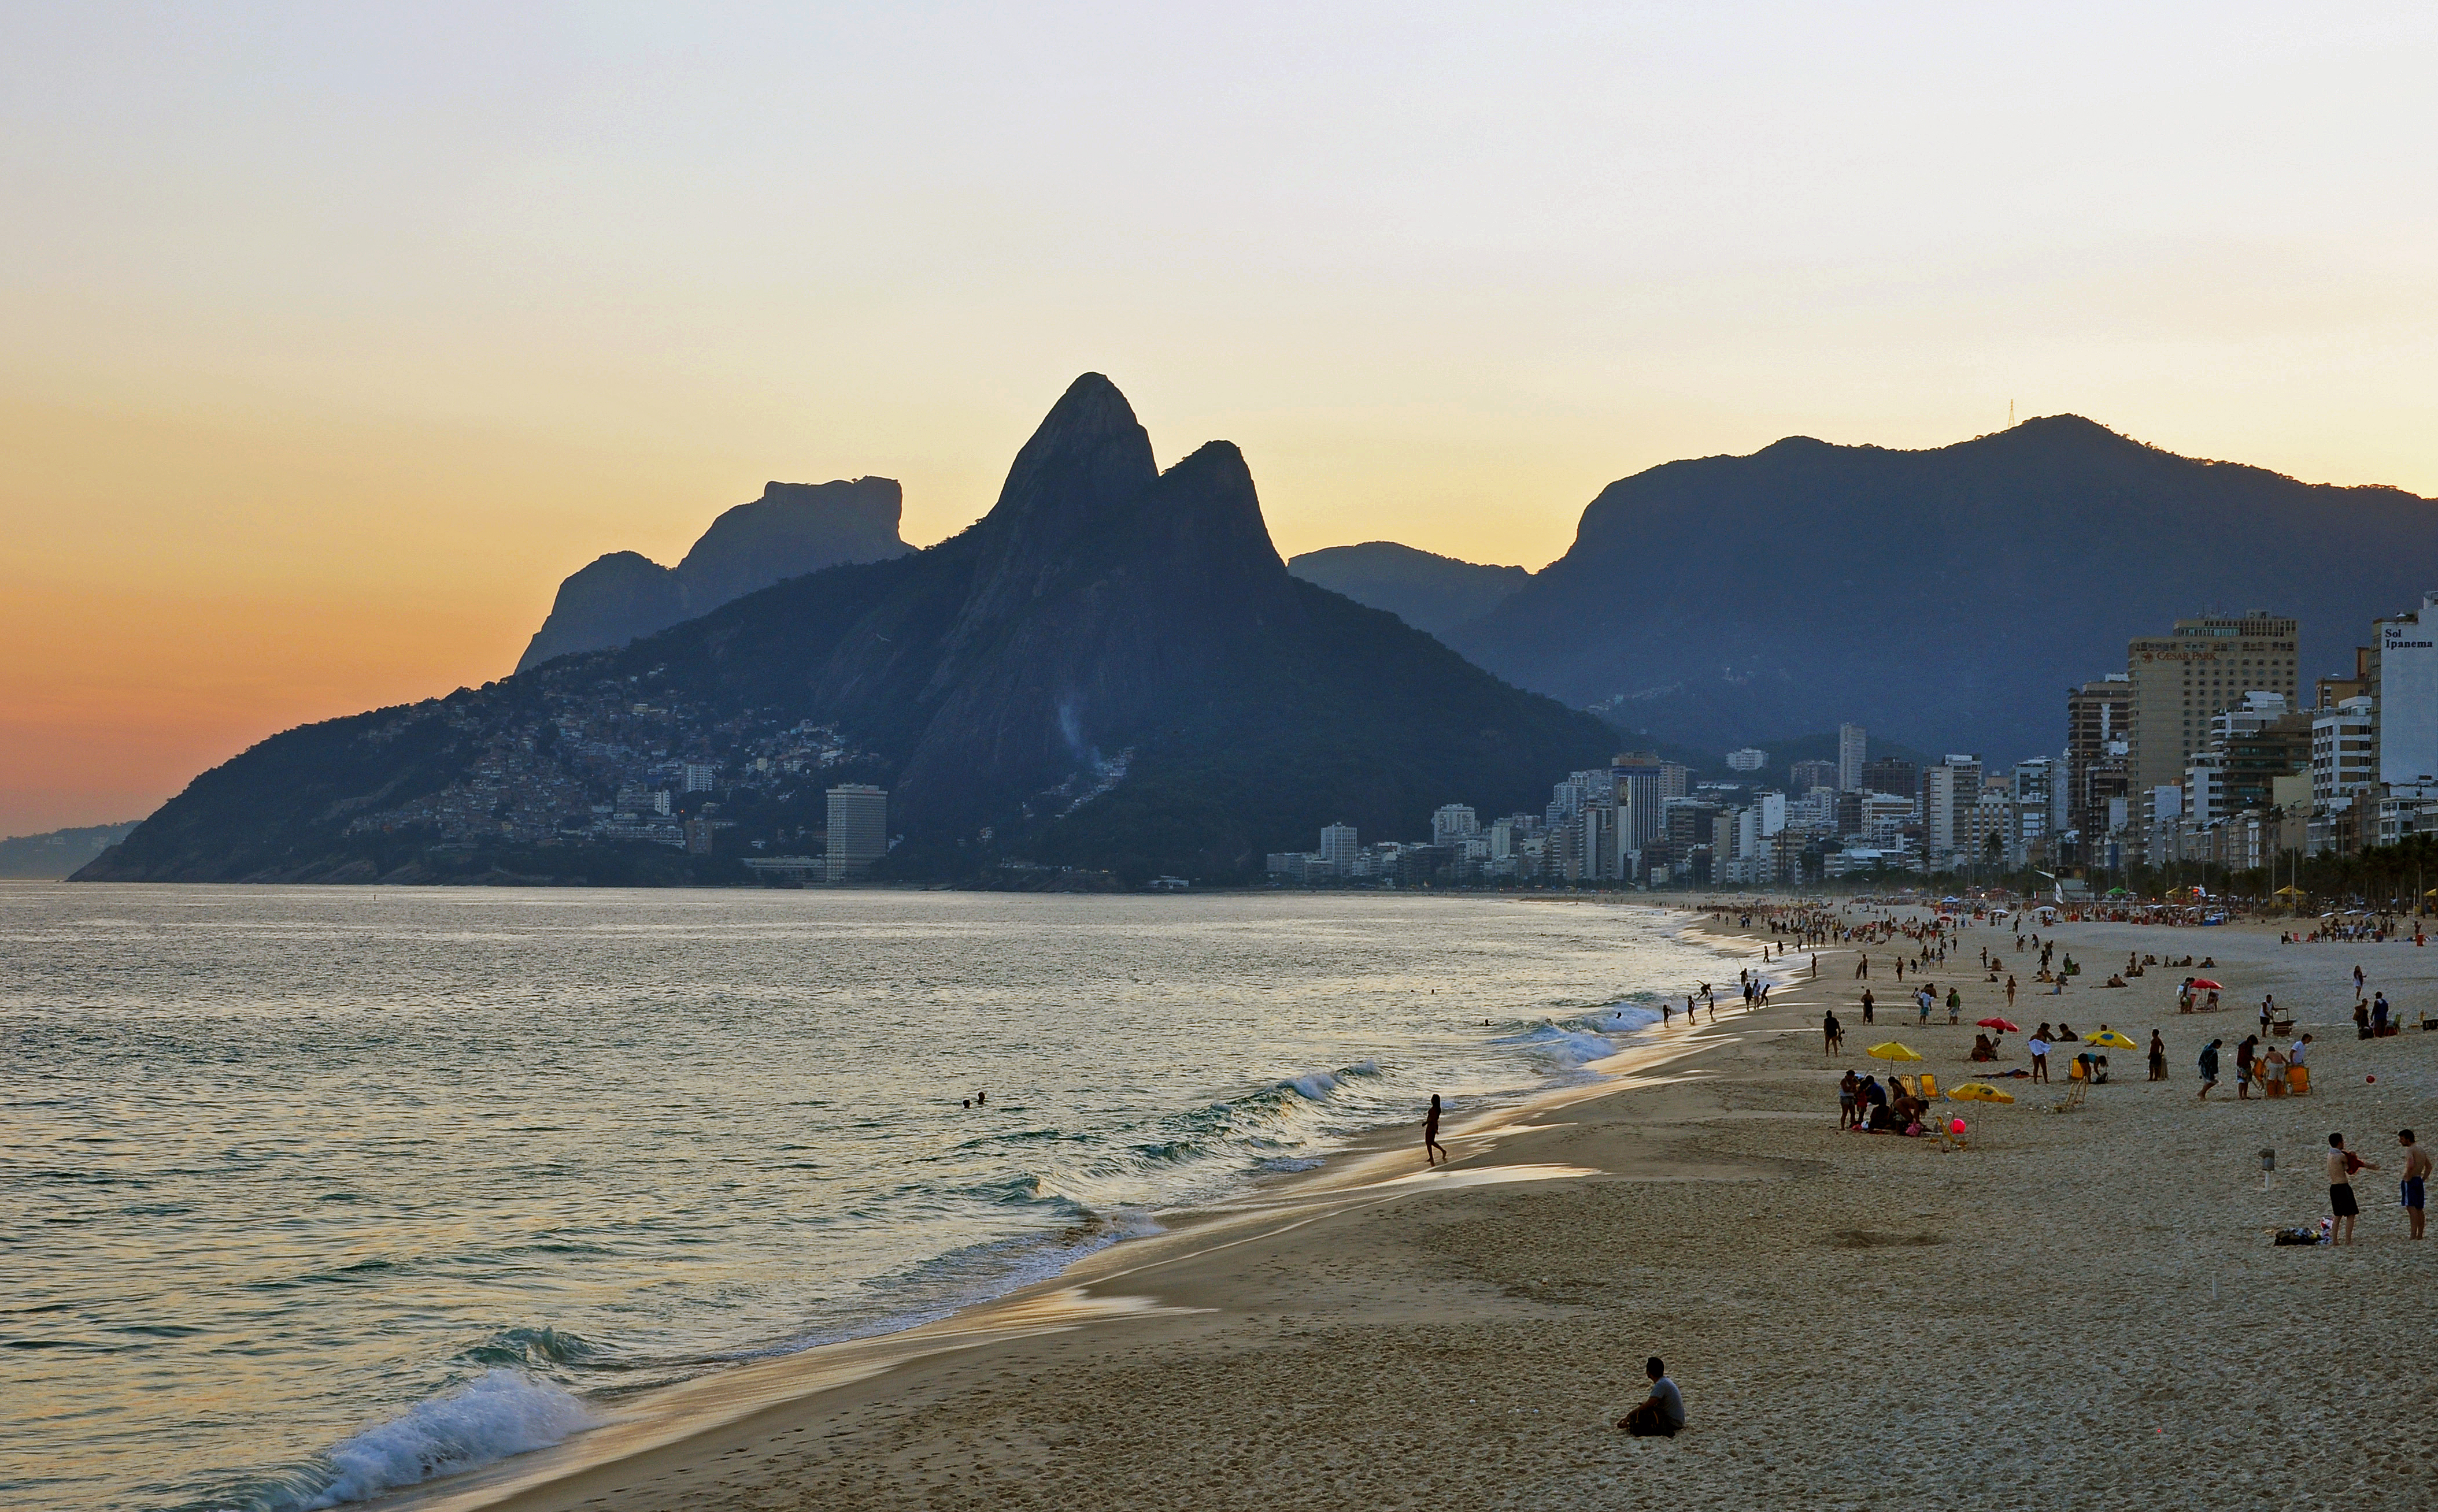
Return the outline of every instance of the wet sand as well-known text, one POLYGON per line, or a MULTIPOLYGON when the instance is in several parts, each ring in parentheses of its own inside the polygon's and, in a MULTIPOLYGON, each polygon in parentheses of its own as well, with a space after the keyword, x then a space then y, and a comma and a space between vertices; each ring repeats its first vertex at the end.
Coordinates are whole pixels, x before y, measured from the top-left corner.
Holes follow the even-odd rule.
MULTIPOLYGON (((1961 970, 1930 977, 1964 989, 1963 1029, 1889 1011, 1862 1027, 1849 950, 1822 951, 1820 979, 1775 991, 1769 1011, 1667 1031, 1604 1068, 1616 1079, 1454 1129, 1446 1175, 1424 1173, 1413 1132, 1244 1204, 1098 1254, 1057 1281, 927 1328, 736 1369, 632 1407, 632 1420, 396 1502, 457 1508, 1241 1508, 1319 1499, 1366 1507, 2089 1507, 2438 1506, 2430 1345, 2434 1241, 2407 1243, 2393 1179, 2399 1125, 2438 1140, 2438 1032, 2357 1043, 2348 1015, 2356 959, 2412 1020, 2438 1008, 2438 948, 2278 945, 2275 929, 2064 924, 2056 936, 2098 982, 2133 948, 2217 957, 2230 1011, 2178 1016, 2172 972, 2157 967, 2129 989, 2037 996, 2009 933, 1967 929, 1961 970), (1971 1149, 1943 1154, 1933 1141, 1839 1134, 1833 1083, 1867 1045, 1899 1038, 1948 1085, 1968 1079, 1971 1021, 2004 1006, 1968 958, 2003 941, 2024 991, 2010 1018, 2167 1033, 2171 1081, 2148 1084, 2132 1051, 2074 1114, 2042 1111, 2066 1091, 2012 1082, 2016 1106, 1938 1105, 1971 1124, 1971 1149), (2195 1101, 2194 1055, 2212 1034, 2239 1041, 2265 989, 2316 1034, 2314 1096, 2269 1102, 2195 1101), (2356 1248, 2271 1248, 2268 1231, 2326 1211, 2319 1157, 2333 1128, 2388 1170, 2357 1178, 2365 1209, 2356 1248), (1630 1440, 1610 1425, 1642 1396, 1645 1355, 1666 1355, 1692 1421, 1676 1440, 1630 1440), (1846 1057, 1827 1061, 1816 1024, 1825 1004, 1848 1022, 1846 1057), (2256 1151, 2277 1149, 2276 1186, 2263 1190, 2256 1151)), ((1901 998, 1878 946, 1870 986, 1901 998)))

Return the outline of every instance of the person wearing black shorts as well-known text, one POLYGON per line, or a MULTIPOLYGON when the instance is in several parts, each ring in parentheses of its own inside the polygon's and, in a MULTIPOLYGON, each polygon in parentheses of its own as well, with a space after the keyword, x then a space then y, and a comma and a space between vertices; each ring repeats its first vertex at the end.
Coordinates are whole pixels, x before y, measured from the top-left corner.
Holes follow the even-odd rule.
POLYGON ((2350 1179, 2355 1170, 2379 1169, 2376 1164, 2363 1160, 2345 1149, 2341 1133, 2329 1134, 2329 1152, 2326 1162, 2333 1219, 2331 1243, 2351 1244, 2356 1222, 2359 1210, 2350 1179))

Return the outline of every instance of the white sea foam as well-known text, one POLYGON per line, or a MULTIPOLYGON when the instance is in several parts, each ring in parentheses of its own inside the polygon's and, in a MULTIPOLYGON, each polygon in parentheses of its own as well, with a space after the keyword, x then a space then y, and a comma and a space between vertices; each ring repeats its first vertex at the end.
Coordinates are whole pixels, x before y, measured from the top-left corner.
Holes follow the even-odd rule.
POLYGON ((1564 1022, 1546 1021, 1519 1033, 1506 1036, 1493 1043, 1520 1049, 1553 1071, 1570 1071, 1620 1051, 1624 1038, 1660 1020, 1655 1011, 1620 1003, 1564 1022))
POLYGON ((576 1398, 556 1386, 514 1370, 498 1367, 456 1391, 423 1400, 399 1416, 350 1437, 327 1452, 336 1478, 309 1505, 327 1508, 554 1444, 592 1424, 592 1415, 576 1398))

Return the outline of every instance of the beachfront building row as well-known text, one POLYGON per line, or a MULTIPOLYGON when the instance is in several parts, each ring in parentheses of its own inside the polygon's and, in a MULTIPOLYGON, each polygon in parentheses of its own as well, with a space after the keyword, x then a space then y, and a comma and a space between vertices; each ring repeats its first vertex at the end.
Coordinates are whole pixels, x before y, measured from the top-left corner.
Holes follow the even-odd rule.
POLYGON ((1868 760, 1863 730, 1850 725, 1841 731, 1838 761, 1794 761, 1785 788, 1734 781, 1694 783, 1691 769, 1646 751, 1620 752, 1607 766, 1567 773, 1542 811, 1485 818, 1470 804, 1447 803, 1429 814, 1427 841, 1360 843, 1352 825, 1324 828, 1317 851, 1269 853, 1265 872, 1279 885, 1498 885, 1631 887, 1783 886, 1887 870, 1972 870, 2019 865, 2053 833, 2058 788, 2051 760, 2040 757, 2001 772, 1985 772, 1978 756, 1953 755, 1927 768, 1894 758, 1868 760))
POLYGON ((2270 866, 2283 854, 2344 854, 2438 829, 2438 592, 2409 612, 2372 620, 2369 645, 2356 647, 2350 671, 2318 677, 2306 700, 2299 685, 2295 621, 2264 613, 2178 620, 2165 637, 2137 638, 2129 644, 2128 670, 2070 689, 2063 768, 2067 807, 2057 853, 2062 862, 2098 868, 2199 861, 2237 870, 2270 866))

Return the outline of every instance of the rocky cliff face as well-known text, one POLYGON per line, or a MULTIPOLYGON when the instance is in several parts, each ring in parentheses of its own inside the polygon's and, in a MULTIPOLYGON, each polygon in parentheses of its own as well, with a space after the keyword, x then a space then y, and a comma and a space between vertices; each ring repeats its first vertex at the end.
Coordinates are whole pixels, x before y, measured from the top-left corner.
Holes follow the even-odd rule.
POLYGON ((907 841, 891 862, 903 874, 956 875, 1006 860, 1226 881, 1258 876, 1265 851, 1312 848, 1321 825, 1343 819, 1380 838, 1426 835, 1432 808, 1459 800, 1494 812, 1542 804, 1551 781, 1606 756, 1612 736, 1597 720, 1506 686, 1396 619, 1290 576, 1269 539, 1250 473, 1234 446, 1214 441, 1160 474, 1147 437, 1113 384, 1088 374, 1069 388, 1019 454, 994 508, 969 530, 922 553, 790 578, 618 650, 561 658, 479 692, 287 732, 204 776, 85 874, 157 880, 429 876, 434 857, 515 853, 496 866, 516 876, 604 877, 600 848, 582 834, 592 806, 693 761, 717 765, 727 845, 797 843, 841 762, 892 788, 891 824, 907 841))
POLYGON ((607 554, 562 582, 551 612, 517 664, 520 673, 561 655, 621 646, 776 582, 844 563, 880 561, 912 550, 899 537, 903 495, 893 480, 870 477, 818 484, 769 482, 761 499, 722 513, 674 570, 632 552, 607 554))
POLYGON ((2125 667, 2126 642, 2202 611, 2265 609, 2300 618, 2306 672, 2347 667, 2373 617, 2408 608, 2438 575, 2438 504, 2394 489, 2315 486, 2252 467, 2189 459, 2143 445, 2079 417, 2058 415, 1933 451, 1899 451, 1789 438, 1752 455, 1673 462, 1612 484, 1586 509, 1573 548, 1486 616, 1449 633, 1449 642, 1490 670, 1580 707, 1598 706, 1621 727, 1718 749, 1853 721, 1915 746, 2010 761, 2060 747, 2066 687, 2125 667))

